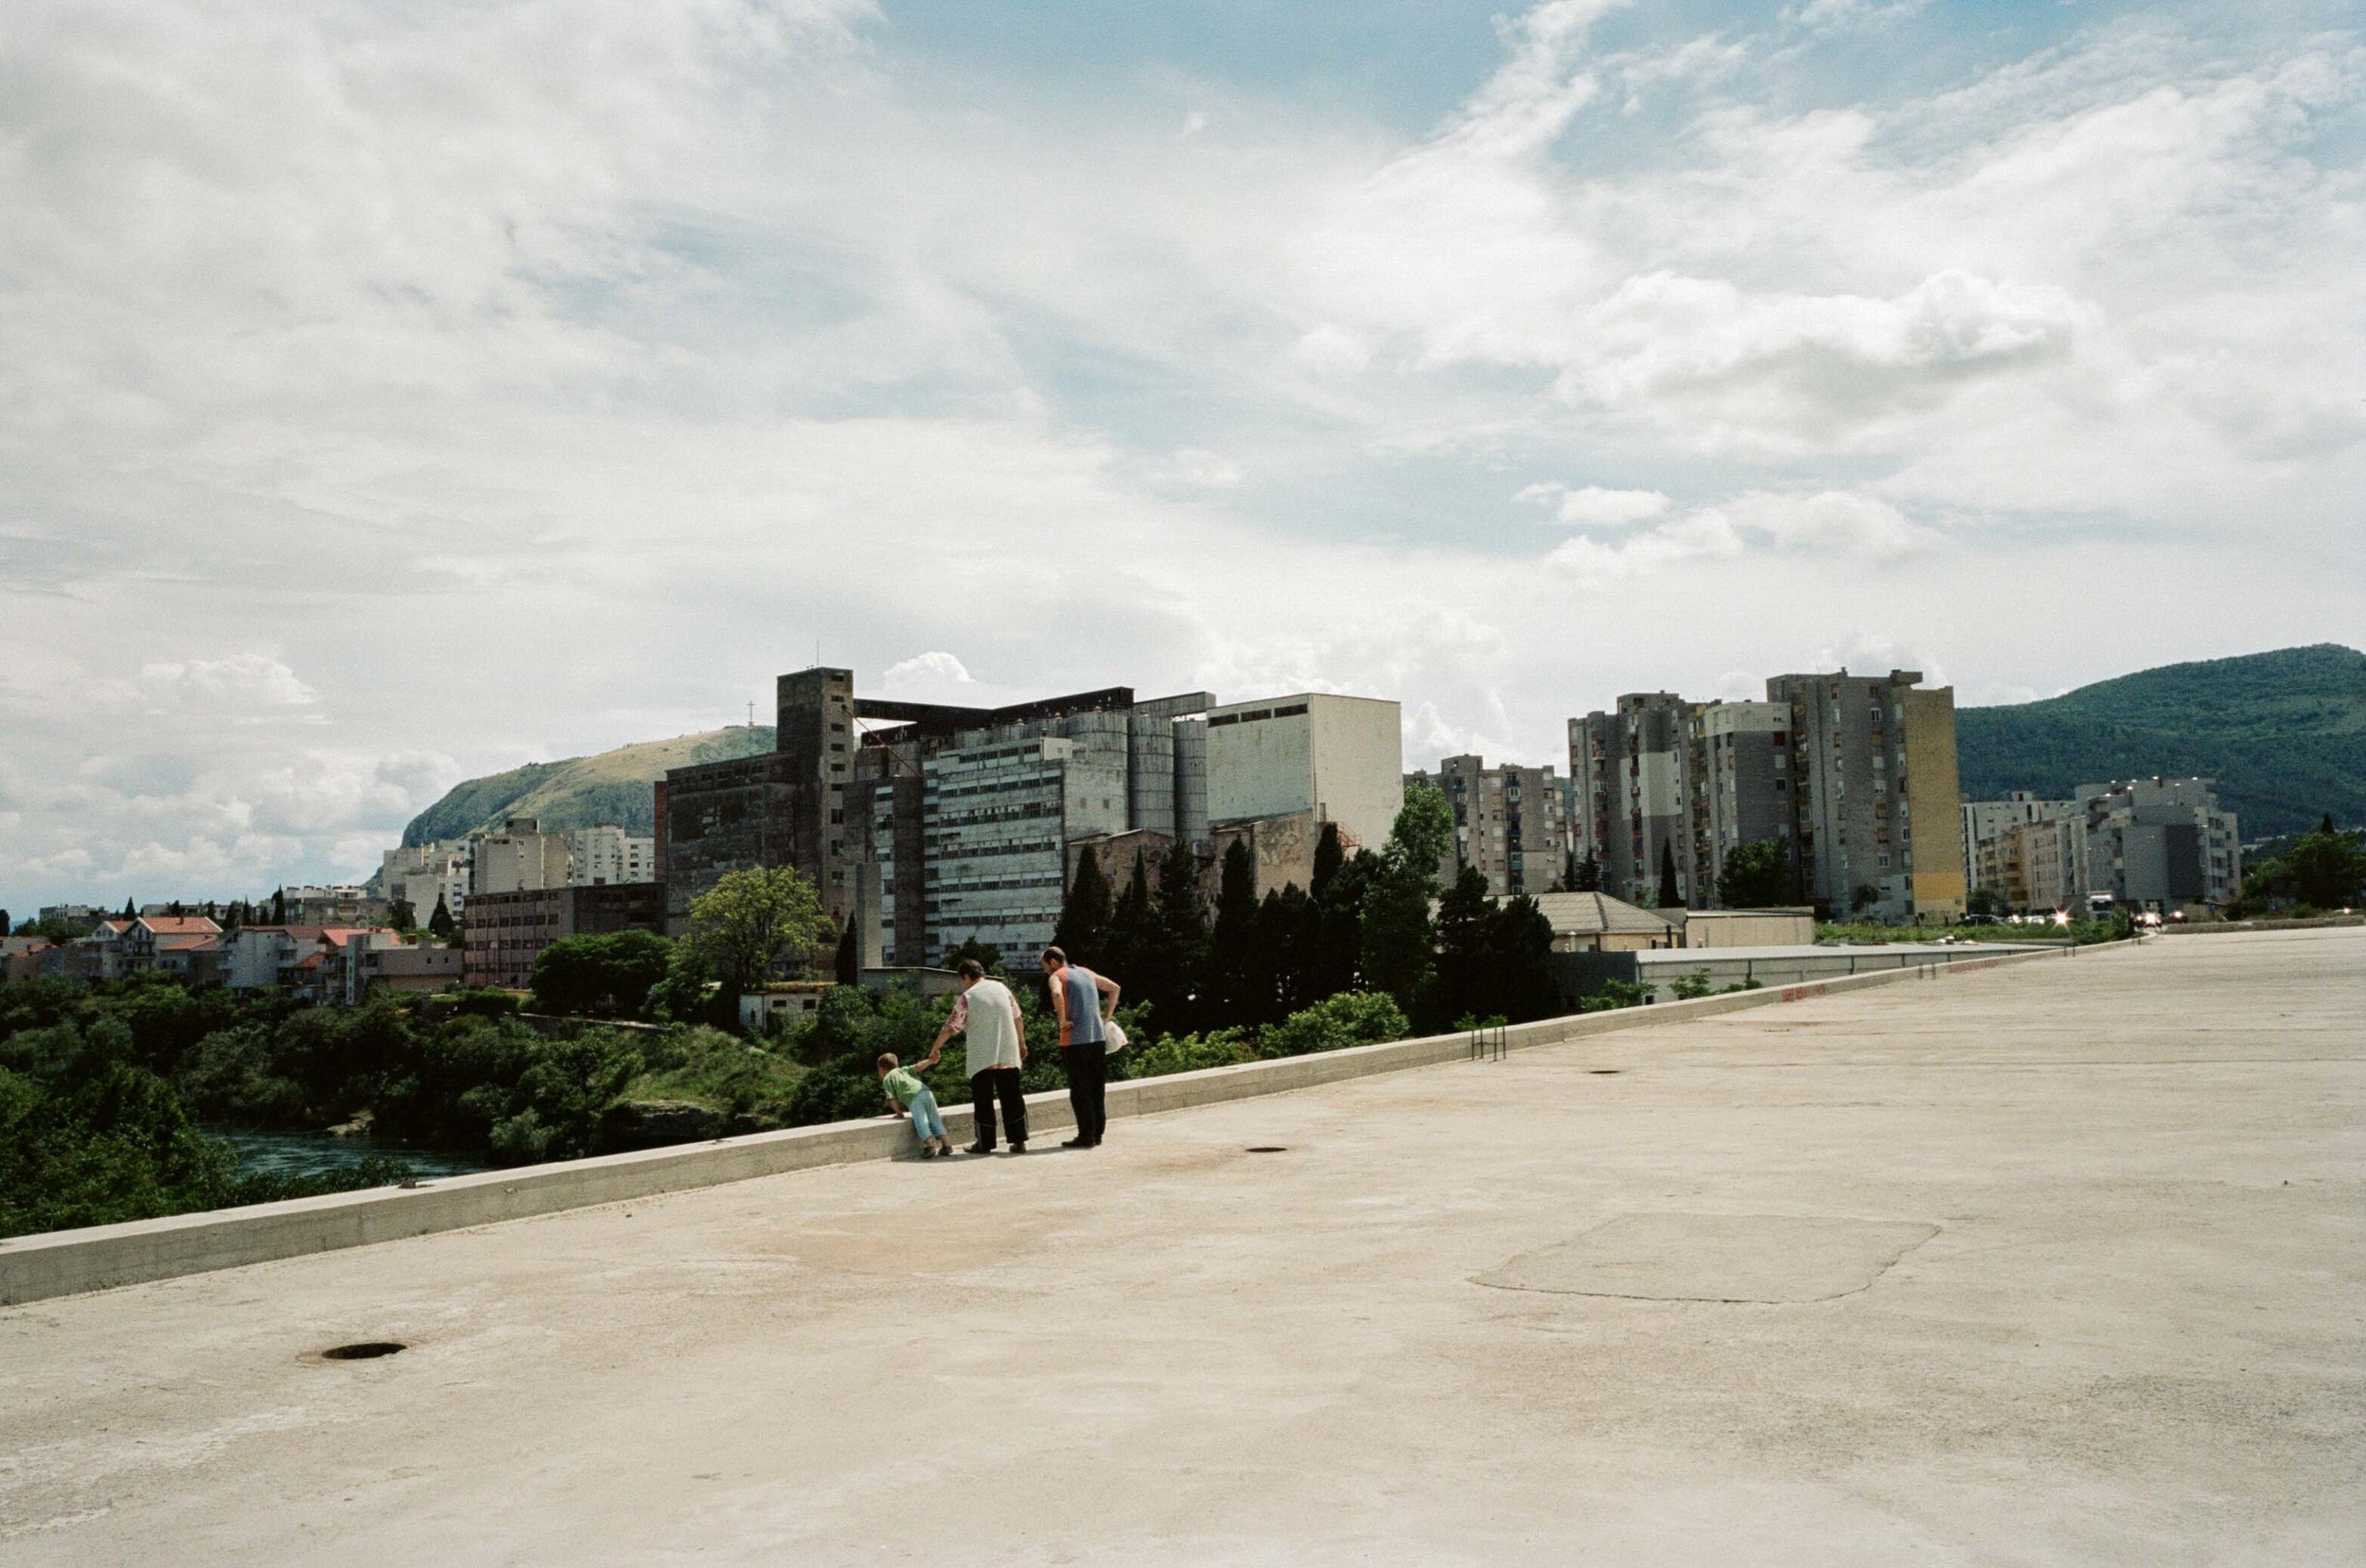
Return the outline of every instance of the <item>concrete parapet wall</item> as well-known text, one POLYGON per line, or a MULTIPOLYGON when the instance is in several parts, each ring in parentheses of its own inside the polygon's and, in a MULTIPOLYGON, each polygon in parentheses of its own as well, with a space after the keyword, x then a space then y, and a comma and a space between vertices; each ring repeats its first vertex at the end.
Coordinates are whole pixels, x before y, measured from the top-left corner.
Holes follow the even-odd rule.
POLYGON ((2282 920, 2216 921, 2188 924, 2166 923, 2158 929, 2163 934, 2178 935, 2228 934, 2245 932, 2269 932, 2366 925, 2366 913, 2282 920))
MULTIPOLYGON (((435 1180, 415 1189, 380 1189, 0 1241, 0 1305, 15 1304, 633 1199, 824 1165, 892 1156, 912 1148, 908 1122, 884 1117, 435 1180)), ((1474 1053, 1471 1037, 1458 1032, 1109 1084, 1106 1108, 1113 1119, 1312 1087, 1375 1074, 1464 1061, 1474 1053)), ((1505 1049, 1530 1048, 1878 985, 2066 956, 2067 950, 1958 960, 1948 966, 1885 971, 1511 1026, 1501 1032, 1505 1049)), ((1073 1127, 1065 1092, 1031 1095, 1028 1111, 1033 1140, 1073 1127)), ((969 1109, 945 1107, 947 1129, 958 1140, 971 1135, 969 1109)))

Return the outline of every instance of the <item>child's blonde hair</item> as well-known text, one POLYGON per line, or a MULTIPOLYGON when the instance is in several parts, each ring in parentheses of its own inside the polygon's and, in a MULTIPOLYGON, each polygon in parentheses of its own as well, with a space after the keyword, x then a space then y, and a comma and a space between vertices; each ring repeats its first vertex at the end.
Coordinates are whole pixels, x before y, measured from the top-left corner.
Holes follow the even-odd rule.
POLYGON ((892 1052, 881 1054, 877 1059, 876 1067, 881 1072, 893 1070, 900 1066, 898 1057, 892 1052))

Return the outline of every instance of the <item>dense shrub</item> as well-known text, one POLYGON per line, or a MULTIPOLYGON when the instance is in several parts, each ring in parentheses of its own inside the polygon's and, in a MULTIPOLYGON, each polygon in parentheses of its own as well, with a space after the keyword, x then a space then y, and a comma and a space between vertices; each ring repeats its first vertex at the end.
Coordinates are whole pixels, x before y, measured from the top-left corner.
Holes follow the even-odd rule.
POLYGON ((1260 1053, 1268 1058, 1300 1055, 1404 1038, 1410 1028, 1407 1018, 1393 997, 1384 993, 1351 992, 1334 995, 1295 1013, 1262 1031, 1260 1053))

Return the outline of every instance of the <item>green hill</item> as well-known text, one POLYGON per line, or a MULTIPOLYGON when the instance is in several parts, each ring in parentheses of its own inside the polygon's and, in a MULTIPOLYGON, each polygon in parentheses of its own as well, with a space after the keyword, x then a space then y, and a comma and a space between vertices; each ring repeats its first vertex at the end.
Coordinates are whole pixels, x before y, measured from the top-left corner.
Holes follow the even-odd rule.
POLYGON ((641 836, 654 831, 652 785, 669 768, 750 756, 774 749, 774 728, 739 726, 662 741, 629 745, 592 756, 535 764, 460 784, 408 824, 402 842, 408 846, 458 838, 513 817, 534 817, 550 832, 612 822, 641 836))
POLYGON ((2152 775, 2212 777, 2222 804, 2237 814, 2246 839, 2310 829, 2328 811, 2344 825, 2366 821, 2366 653, 2329 643, 2243 657, 2164 666, 2083 687, 2051 699, 2017 705, 1958 710, 1960 784, 1970 800, 1995 799, 2017 787, 2061 799, 2082 784, 2152 775))

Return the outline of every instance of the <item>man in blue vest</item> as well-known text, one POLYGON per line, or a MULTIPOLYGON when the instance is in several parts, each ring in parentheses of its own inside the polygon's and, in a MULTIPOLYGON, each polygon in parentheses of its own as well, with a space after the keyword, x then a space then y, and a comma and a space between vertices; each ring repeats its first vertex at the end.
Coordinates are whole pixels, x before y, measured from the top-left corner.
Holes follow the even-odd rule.
POLYGON ((1099 1146, 1105 1125, 1106 1022, 1113 1017, 1121 989, 1118 982, 1070 963, 1061 947, 1047 947, 1041 959, 1059 1029, 1062 1063, 1067 1077, 1077 1134, 1062 1147, 1087 1149, 1099 1146))

